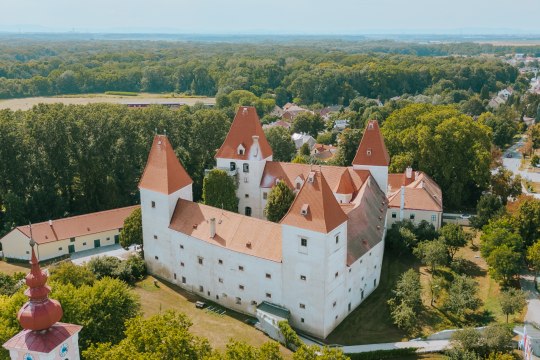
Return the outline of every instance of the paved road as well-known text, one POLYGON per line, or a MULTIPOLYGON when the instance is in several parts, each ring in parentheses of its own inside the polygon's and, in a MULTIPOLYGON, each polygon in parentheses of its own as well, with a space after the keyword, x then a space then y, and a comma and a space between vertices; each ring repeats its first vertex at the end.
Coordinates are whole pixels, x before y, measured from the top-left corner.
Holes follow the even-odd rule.
POLYGON ((448 348, 450 344, 450 340, 431 340, 427 341, 417 341, 399 342, 393 343, 371 344, 365 345, 343 346, 342 349, 344 353, 355 353, 368 352, 382 350, 389 350, 409 348, 416 348, 418 353, 440 352, 448 348))
POLYGON ((528 296, 528 307, 525 319, 526 322, 540 324, 540 298, 538 293, 534 287, 534 279, 533 275, 523 275, 520 277, 520 281, 522 289, 527 292, 528 296))
MULTIPOLYGON (((521 136, 523 137, 515 144, 504 152, 503 157, 503 166, 511 171, 515 174, 519 174, 523 178, 533 182, 540 182, 540 172, 531 172, 519 170, 521 162, 522 155, 517 149, 524 145, 525 136, 521 136), (506 157, 509 153, 513 157, 506 157)), ((540 194, 528 193, 524 187, 523 192, 533 196, 540 199, 540 194)))
POLYGON ((117 244, 115 245, 110 245, 74 253, 71 256, 71 260, 74 264, 79 265, 89 262, 92 258, 96 257, 105 256, 117 257, 121 260, 125 260, 135 251, 134 248, 130 248, 130 250, 126 250, 117 244))

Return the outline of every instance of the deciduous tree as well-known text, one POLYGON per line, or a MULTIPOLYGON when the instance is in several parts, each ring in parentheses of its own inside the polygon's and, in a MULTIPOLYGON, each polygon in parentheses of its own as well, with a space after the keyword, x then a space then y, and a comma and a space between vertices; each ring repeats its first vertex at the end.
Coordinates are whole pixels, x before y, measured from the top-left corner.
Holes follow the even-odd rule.
POLYGON ((124 221, 124 225, 120 233, 120 244, 126 248, 134 244, 142 245, 143 241, 142 222, 142 215, 141 208, 137 207, 124 221))
POLYGON ((236 185, 232 177, 229 176, 225 171, 217 169, 212 169, 205 177, 203 183, 203 192, 202 199, 204 204, 230 211, 237 212, 238 210, 238 199, 236 196, 236 185))

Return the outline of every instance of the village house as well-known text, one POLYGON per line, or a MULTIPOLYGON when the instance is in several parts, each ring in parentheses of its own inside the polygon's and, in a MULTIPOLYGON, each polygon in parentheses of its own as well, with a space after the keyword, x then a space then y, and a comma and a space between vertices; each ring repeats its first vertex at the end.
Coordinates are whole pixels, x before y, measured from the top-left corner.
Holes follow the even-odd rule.
POLYGON ((316 139, 311 136, 311 135, 303 133, 293 133, 291 136, 292 141, 294 142, 297 149, 301 148, 304 144, 307 144, 310 150, 311 150, 316 143, 317 143, 316 139))
MULTIPOLYGON (((125 218, 129 216, 138 206, 121 208, 55 220, 32 224, 32 231, 38 256, 41 261, 65 256, 77 252, 110 245, 119 244, 119 232, 123 227, 125 218)), ((29 243, 31 233, 29 224, 15 228, 0 240, 4 258, 30 261, 31 251, 29 243)))

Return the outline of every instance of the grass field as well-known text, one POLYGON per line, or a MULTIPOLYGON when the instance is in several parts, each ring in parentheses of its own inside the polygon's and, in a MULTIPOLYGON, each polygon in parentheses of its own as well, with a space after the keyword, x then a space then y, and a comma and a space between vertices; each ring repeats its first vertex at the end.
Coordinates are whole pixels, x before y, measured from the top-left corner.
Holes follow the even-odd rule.
MULTIPOLYGON (((219 349, 224 349, 229 339, 241 340, 247 343, 258 347, 271 339, 258 330, 251 326, 244 323, 247 316, 226 309, 226 315, 220 315, 204 310, 196 309, 195 302, 202 299, 182 289, 173 285, 166 284, 156 279, 158 287, 154 285, 154 278, 150 276, 148 278, 138 283, 134 290, 140 297, 143 311, 145 316, 149 316, 170 309, 174 309, 186 314, 191 320, 194 323, 190 330, 195 335, 206 337, 214 348, 219 349)), ((287 358, 292 358, 291 352, 285 348, 281 347, 282 354, 287 358)))
POLYGON ((15 273, 16 272, 23 272, 27 273, 29 270, 29 265, 24 264, 20 263, 14 264, 8 263, 4 261, 0 261, 0 273, 5 273, 11 275, 15 273))

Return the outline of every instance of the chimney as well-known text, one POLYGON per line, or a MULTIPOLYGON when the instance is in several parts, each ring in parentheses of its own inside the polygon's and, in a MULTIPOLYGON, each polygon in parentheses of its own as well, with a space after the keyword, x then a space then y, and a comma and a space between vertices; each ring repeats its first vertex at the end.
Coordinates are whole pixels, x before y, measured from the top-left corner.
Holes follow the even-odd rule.
POLYGON ((214 218, 210 218, 210 238, 214 238, 216 234, 216 219, 214 218))
POLYGON ((258 135, 254 135, 252 136, 253 142, 254 145, 258 145, 259 141, 259 137, 258 135))
POLYGON ((401 193, 400 210, 400 220, 401 222, 404 218, 404 214, 405 198, 405 186, 402 186, 401 189, 401 193))
POLYGON ((411 179, 412 177, 412 167, 408 166, 406 169, 405 174, 407 179, 411 179))
POLYGON ((245 107, 243 109, 243 115, 247 114, 248 113, 248 109, 249 108, 245 107))
POLYGON ((53 225, 53 221, 51 220, 49 220, 48 223, 51 228, 53 225))

